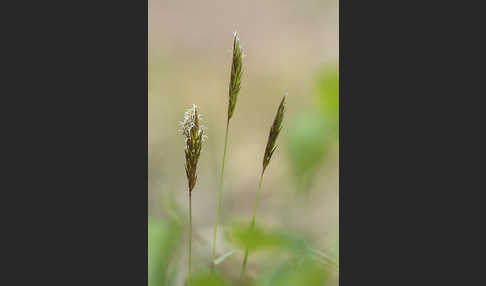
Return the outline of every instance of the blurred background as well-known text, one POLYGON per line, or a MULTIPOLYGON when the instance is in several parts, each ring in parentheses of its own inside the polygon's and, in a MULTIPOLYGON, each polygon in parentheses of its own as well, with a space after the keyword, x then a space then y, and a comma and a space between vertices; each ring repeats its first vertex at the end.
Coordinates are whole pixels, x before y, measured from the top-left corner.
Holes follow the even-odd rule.
POLYGON ((149 285, 185 285, 187 270, 188 191, 184 168, 183 139, 179 131, 184 112, 193 104, 197 104, 203 117, 203 124, 208 128, 198 168, 198 181, 192 196, 193 229, 192 264, 195 285, 337 285, 339 280, 339 254, 338 117, 339 102, 338 77, 338 0, 201 1, 173 0, 149 0, 149 91, 149 202, 149 285), (233 33, 237 29, 245 55, 243 66, 243 83, 230 127, 224 181, 224 189, 217 249, 217 275, 210 279, 205 276, 209 270, 227 111, 233 33), (257 214, 258 237, 254 237, 248 261, 248 279, 242 282, 239 278, 244 251, 240 248, 242 239, 248 241, 242 226, 249 224, 256 194, 267 137, 281 98, 287 92, 287 112, 278 142, 279 146, 267 168, 257 214))

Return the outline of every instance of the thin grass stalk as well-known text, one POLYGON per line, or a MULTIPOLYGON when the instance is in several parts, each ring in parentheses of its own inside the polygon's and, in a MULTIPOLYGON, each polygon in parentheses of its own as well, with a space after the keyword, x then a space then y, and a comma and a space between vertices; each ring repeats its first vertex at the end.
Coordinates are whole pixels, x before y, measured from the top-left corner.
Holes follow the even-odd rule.
POLYGON ((188 249, 188 264, 187 285, 190 285, 191 277, 191 264, 192 242, 192 193, 197 181, 197 166, 202 149, 202 144, 204 141, 206 136, 204 135, 205 127, 200 124, 201 117, 195 104, 194 106, 185 112, 183 122, 181 122, 182 128, 182 134, 185 139, 184 154, 185 152, 185 169, 188 182, 189 202, 189 226, 188 249))
MULTIPOLYGON (((270 130, 264 155, 262 165, 262 170, 258 187, 257 194, 252 217, 250 228, 250 233, 252 233, 254 229, 255 225, 255 218, 261 191, 264 173, 269 164, 273 154, 277 148, 276 142, 282 127, 282 124, 285 112, 286 106, 285 100, 287 96, 284 96, 281 101, 276 115, 273 123, 270 130)), ((240 278, 244 277, 246 270, 249 248, 247 243, 240 278)))
POLYGON ((189 192, 189 230, 188 249, 188 267, 187 284, 188 286, 190 285, 191 277, 191 263, 192 243, 192 199, 191 192, 189 192))
POLYGON ((224 149, 223 153, 222 166, 220 178, 219 191, 218 197, 217 212, 213 238, 213 242, 211 260, 211 274, 213 273, 215 265, 214 266, 214 261, 216 253, 215 251, 216 249, 216 245, 217 229, 219 222, 221 206, 223 189, 223 180, 225 164, 227 147, 228 135, 229 123, 229 119, 227 122, 225 134, 225 138, 224 149))
MULTIPOLYGON (((253 231, 254 227, 255 227, 256 213, 260 196, 264 173, 262 172, 261 174, 257 192, 256 202, 255 203, 253 213, 250 227, 250 231, 253 231)), ((248 245, 245 250, 245 252, 242 269, 240 276, 243 277, 245 273, 247 264, 248 254, 248 250, 249 252, 248 245)))

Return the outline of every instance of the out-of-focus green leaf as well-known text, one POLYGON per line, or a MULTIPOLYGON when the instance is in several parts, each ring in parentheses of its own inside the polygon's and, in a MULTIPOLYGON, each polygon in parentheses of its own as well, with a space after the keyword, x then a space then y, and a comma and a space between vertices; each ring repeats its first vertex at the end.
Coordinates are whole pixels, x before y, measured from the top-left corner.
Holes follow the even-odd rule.
POLYGON ((326 160, 329 149, 338 142, 339 120, 339 78, 337 69, 328 69, 319 73, 316 78, 316 89, 317 103, 314 108, 289 120, 286 138, 288 142, 287 146, 288 156, 292 171, 296 179, 298 191, 304 191, 309 190, 318 167, 326 160))
POLYGON ((221 275, 217 273, 213 273, 213 275, 212 275, 205 273, 200 273, 202 274, 197 274, 192 277, 190 285, 193 286, 226 286, 228 285, 221 275))
POLYGON ((270 275, 259 280, 256 286, 323 286, 327 285, 329 275, 328 272, 324 266, 311 260, 304 260, 300 262, 287 263, 279 268, 270 275))
POLYGON ((321 71, 317 76, 316 83, 316 90, 318 98, 319 106, 324 116, 337 127, 338 126, 339 112, 339 75, 338 68, 334 68, 321 71))
POLYGON ((167 214, 169 218, 169 220, 176 224, 180 225, 184 224, 186 220, 186 216, 184 214, 182 210, 178 205, 175 199, 174 194, 173 192, 165 192, 164 194, 163 192, 161 197, 162 199, 161 203, 162 207, 167 214))
POLYGON ((182 233, 181 226, 172 220, 166 221, 159 221, 153 218, 149 218, 148 227, 148 268, 149 284, 150 286, 167 285, 168 266, 177 247, 180 242, 182 233))
POLYGON ((336 258, 337 263, 339 266, 339 239, 336 239, 333 246, 332 245, 331 252, 332 256, 336 258))
POLYGON ((243 250, 247 247, 252 251, 275 246, 280 244, 279 237, 267 232, 262 228, 256 225, 253 229, 247 224, 233 224, 226 230, 227 239, 234 244, 243 250))
POLYGON ((337 259, 328 253, 325 252, 311 247, 307 247, 311 254, 311 257, 315 258, 317 261, 323 264, 327 267, 332 271, 337 272, 339 271, 339 263, 337 259))
POLYGON ((325 161, 329 147, 335 142, 335 138, 334 131, 330 123, 327 119, 316 112, 310 112, 294 117, 289 123, 287 134, 288 147, 287 151, 290 162, 290 166, 297 180, 299 186, 298 190, 304 190, 308 188, 311 181, 317 168, 325 161))
POLYGON ((246 249, 247 246, 250 251, 256 251, 268 249, 278 249, 299 252, 306 247, 305 241, 299 237, 282 231, 268 230, 256 225, 252 230, 248 224, 234 224, 227 228, 226 232, 227 239, 241 249, 246 249))
POLYGON ((224 260, 236 252, 235 251, 234 249, 232 250, 231 250, 217 258, 212 262, 216 265, 217 265, 224 261, 224 260))

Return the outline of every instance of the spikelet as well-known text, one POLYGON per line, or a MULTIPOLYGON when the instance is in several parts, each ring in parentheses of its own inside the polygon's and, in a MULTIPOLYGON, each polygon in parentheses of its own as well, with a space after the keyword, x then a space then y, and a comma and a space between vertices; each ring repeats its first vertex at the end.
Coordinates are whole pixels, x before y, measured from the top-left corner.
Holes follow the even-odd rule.
POLYGON ((188 181, 189 192, 192 192, 197 180, 197 175, 196 171, 198 162, 202 148, 202 143, 205 139, 204 130, 205 132, 205 127, 200 124, 201 115, 198 112, 197 106, 193 104, 193 107, 187 110, 185 113, 183 122, 181 122, 182 128, 182 133, 185 139, 185 168, 188 181))
POLYGON ((240 46, 239 39, 237 32, 235 32, 234 35, 232 64, 229 91, 228 120, 229 121, 233 114, 236 104, 238 95, 241 87, 242 69, 242 62, 243 54, 242 50, 240 46))
POLYGON ((267 143, 263 160, 263 167, 262 174, 268 165, 273 154, 277 147, 276 142, 277 139, 282 127, 282 123, 284 116, 286 105, 285 100, 287 96, 284 96, 280 104, 272 126, 269 135, 267 143))

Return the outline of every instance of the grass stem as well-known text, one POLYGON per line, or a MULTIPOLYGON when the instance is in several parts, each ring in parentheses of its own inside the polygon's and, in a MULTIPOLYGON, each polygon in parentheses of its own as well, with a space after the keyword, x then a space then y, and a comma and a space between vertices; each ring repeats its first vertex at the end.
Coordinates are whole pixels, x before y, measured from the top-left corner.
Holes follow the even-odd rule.
MULTIPOLYGON (((261 174, 257 192, 257 194, 253 212, 250 228, 250 231, 253 231, 254 226, 255 228, 255 223, 256 213, 260 196, 264 173, 262 172, 261 174)), ((247 245, 245 252, 242 269, 240 277, 243 278, 246 270, 247 261, 248 257, 248 252, 249 250, 247 245)))
POLYGON ((225 134, 225 139, 223 155, 221 172, 220 179, 219 189, 218 200, 217 209, 216 220, 214 229, 213 242, 212 250, 211 263, 211 275, 214 271, 214 267, 215 267, 214 263, 216 252, 217 229, 219 222, 221 206, 223 189, 223 179, 225 163, 227 147, 228 135, 229 124, 229 120, 228 118, 227 122, 225 134))
POLYGON ((188 250, 188 273, 187 284, 188 286, 190 285, 191 275, 191 260, 192 240, 192 205, 191 192, 189 192, 189 240, 188 245, 189 243, 188 250))

